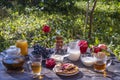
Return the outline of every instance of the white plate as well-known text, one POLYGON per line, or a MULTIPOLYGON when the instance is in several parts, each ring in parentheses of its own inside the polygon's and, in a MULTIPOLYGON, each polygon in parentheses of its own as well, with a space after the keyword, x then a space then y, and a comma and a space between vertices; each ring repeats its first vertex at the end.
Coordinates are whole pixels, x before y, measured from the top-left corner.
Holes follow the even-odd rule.
POLYGON ((64 76, 70 76, 75 75, 79 73, 79 70, 76 72, 72 74, 60 74, 56 72, 56 67, 53 68, 53 72, 54 72, 59 75, 64 76))

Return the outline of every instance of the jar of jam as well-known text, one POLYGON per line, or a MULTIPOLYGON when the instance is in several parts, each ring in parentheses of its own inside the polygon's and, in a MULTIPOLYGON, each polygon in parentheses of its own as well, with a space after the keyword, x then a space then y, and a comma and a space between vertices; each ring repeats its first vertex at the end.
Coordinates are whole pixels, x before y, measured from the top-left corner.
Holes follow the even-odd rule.
POLYGON ((57 36, 56 39, 56 49, 55 47, 56 51, 56 52, 60 52, 62 50, 63 44, 63 38, 61 36, 57 36))

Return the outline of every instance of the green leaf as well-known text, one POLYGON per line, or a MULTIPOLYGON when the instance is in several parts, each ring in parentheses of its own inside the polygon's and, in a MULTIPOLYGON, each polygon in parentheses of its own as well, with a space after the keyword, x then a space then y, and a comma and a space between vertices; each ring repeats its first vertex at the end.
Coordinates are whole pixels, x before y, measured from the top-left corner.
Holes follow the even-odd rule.
POLYGON ((98 38, 99 37, 95 37, 95 43, 97 46, 100 42, 98 38))

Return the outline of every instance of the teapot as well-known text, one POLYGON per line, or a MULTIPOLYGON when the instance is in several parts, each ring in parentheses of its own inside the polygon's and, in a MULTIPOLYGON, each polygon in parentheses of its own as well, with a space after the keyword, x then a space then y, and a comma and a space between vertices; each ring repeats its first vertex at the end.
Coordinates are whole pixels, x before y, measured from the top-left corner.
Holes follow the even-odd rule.
POLYGON ((22 71, 23 70, 23 66, 25 62, 25 58, 20 54, 20 49, 15 46, 10 46, 5 52, 7 53, 5 54, 4 55, 4 56, 2 60, 2 62, 5 67, 8 71, 22 71))

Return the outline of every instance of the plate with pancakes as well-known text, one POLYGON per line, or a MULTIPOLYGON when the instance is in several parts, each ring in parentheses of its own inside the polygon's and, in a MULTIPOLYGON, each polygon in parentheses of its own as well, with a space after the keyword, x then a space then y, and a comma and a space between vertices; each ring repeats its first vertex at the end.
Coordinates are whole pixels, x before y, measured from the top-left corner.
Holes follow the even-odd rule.
POLYGON ((75 65, 71 63, 59 63, 58 65, 57 63, 53 69, 54 72, 59 75, 66 76, 70 76, 75 75, 79 73, 79 69, 78 66, 75 65))

